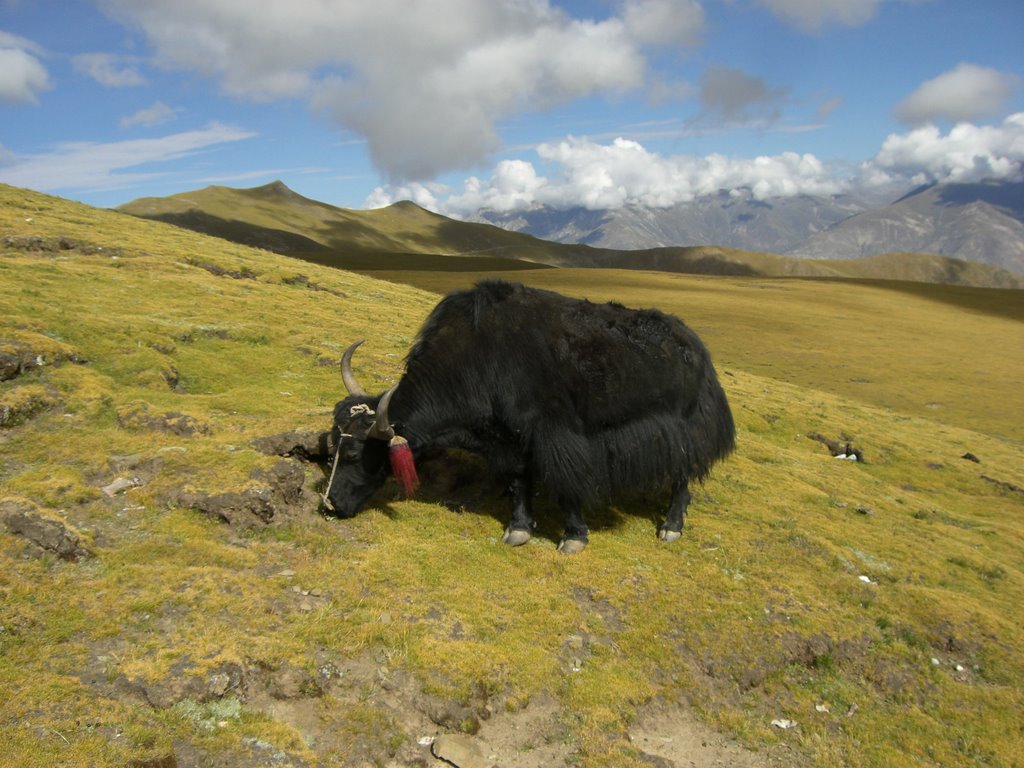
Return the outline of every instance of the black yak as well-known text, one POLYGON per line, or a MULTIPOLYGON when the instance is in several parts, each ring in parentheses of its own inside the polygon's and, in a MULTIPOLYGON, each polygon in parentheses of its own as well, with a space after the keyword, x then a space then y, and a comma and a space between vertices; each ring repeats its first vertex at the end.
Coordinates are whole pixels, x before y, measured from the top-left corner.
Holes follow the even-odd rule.
POLYGON ((707 351, 697 335, 678 319, 656 310, 633 310, 615 303, 596 304, 509 282, 488 280, 467 291, 453 292, 436 305, 407 357, 405 375, 383 395, 370 396, 360 388, 350 368, 355 342, 342 357, 342 375, 350 395, 334 407, 333 444, 337 446, 324 501, 327 510, 341 517, 352 517, 393 473, 412 491, 412 459, 428 448, 460 448, 483 456, 494 471, 509 479, 513 511, 502 540, 513 546, 528 542, 534 525, 531 509, 534 483, 539 482, 559 502, 566 522, 559 550, 570 554, 584 549, 589 537, 583 511, 596 501, 625 491, 670 488, 670 501, 658 536, 667 542, 679 538, 690 497, 688 482, 703 479, 715 463, 735 447, 732 413, 707 351))

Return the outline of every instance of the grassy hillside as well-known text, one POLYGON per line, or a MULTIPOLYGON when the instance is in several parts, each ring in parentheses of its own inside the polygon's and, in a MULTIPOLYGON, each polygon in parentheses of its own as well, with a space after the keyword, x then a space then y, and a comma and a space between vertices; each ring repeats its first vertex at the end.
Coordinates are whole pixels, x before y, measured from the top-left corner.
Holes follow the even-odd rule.
POLYGON ((119 207, 121 211, 136 216, 163 221, 242 243, 344 267, 346 258, 385 254, 409 254, 445 256, 484 256, 547 264, 561 264, 563 257, 560 246, 487 225, 459 222, 431 213, 412 203, 402 202, 382 209, 359 211, 338 208, 300 196, 279 182, 245 190, 216 186, 162 198, 143 198, 119 207))
POLYGON ((144 198, 122 206, 119 210, 136 216, 159 220, 245 244, 344 269, 453 269, 453 258, 473 258, 476 263, 464 270, 518 269, 538 264, 565 267, 592 267, 655 270, 693 274, 786 277, 855 277, 991 287, 1024 288, 1024 279, 1000 269, 927 254, 889 254, 869 259, 845 261, 803 259, 708 245, 625 251, 549 242, 489 225, 457 221, 427 211, 408 201, 381 209, 362 211, 341 209, 302 197, 278 181, 260 188, 238 189, 216 186, 162 198, 144 198))
MULTIPOLYGON (((816 391, 823 391, 937 421, 1019 440, 1024 439, 1024 398, 1020 390, 1024 365, 1016 350, 1024 348, 1024 292, 885 281, 795 280, 680 276, 638 271, 560 269, 492 275, 598 301, 625 300, 637 306, 658 306, 688 320, 713 349, 720 364, 816 391)), ((440 293, 471 285, 477 276, 458 272, 382 271, 367 273, 440 293)))
POLYGON ((416 740, 441 733, 466 732, 502 765, 639 766, 700 758, 743 766, 1015 766, 1024 760, 1019 714, 1024 703, 1024 639, 1018 611, 1024 600, 1024 466, 1019 393, 995 384, 1021 379, 1019 312, 996 306, 1002 294, 955 296, 956 303, 864 284, 616 273, 581 287, 582 273, 547 270, 516 273, 591 295, 679 311, 709 342, 737 419, 739 449, 696 494, 684 539, 668 547, 655 540, 658 500, 637 498, 594 515, 590 548, 577 558, 555 553, 560 521, 544 503, 540 535, 519 550, 499 543, 508 503, 466 457, 423 467, 427 486, 415 501, 395 501, 389 488, 359 517, 344 522, 318 516, 315 493, 323 467, 258 451, 253 441, 287 430, 323 430, 341 389, 336 362, 349 340, 366 337, 355 364, 365 387, 382 389, 401 374, 401 359, 437 295, 0 185, 0 754, 9 766, 422 765, 435 762, 416 740), (861 370, 837 368, 832 350, 838 343, 851 361, 870 361, 871 397, 844 391, 861 370), (836 460, 808 432, 853 443, 864 452, 865 463, 836 460), (687 753, 672 752, 694 728, 709 727, 687 753), (897 302, 903 335, 877 314, 897 302), (807 320, 836 312, 836 326, 807 320), (987 385, 967 386, 961 367, 987 385), (1006 412, 1005 424, 976 416, 1006 412), (944 409, 910 406, 925 397, 944 409))

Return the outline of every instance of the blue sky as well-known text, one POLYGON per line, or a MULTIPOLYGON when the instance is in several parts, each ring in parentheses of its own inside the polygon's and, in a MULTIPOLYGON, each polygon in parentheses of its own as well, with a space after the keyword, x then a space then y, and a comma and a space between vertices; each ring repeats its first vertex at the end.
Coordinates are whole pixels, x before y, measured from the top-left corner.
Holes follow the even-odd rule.
POLYGON ((0 0, 0 181, 105 206, 217 184, 245 187, 280 179, 304 196, 358 209, 406 198, 457 216, 484 206, 509 211, 542 203, 557 206, 669 205, 720 189, 750 188, 757 197, 894 189, 926 181, 1021 178, 1024 161, 1024 3, 1014 0, 600 0, 592 2, 541 0, 263 0, 0 0))

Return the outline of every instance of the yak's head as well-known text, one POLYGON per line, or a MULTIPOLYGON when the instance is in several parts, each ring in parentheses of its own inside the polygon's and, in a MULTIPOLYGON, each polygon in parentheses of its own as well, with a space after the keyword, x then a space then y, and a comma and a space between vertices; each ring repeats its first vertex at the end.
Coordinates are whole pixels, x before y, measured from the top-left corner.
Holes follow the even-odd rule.
POLYGON ((381 487, 391 472, 389 464, 389 443, 396 435, 388 420, 388 405, 397 385, 379 397, 368 396, 355 379, 351 369, 351 356, 362 340, 347 349, 341 361, 342 376, 349 396, 335 406, 331 442, 335 447, 331 473, 323 499, 325 509, 332 514, 345 518, 353 517, 381 487))

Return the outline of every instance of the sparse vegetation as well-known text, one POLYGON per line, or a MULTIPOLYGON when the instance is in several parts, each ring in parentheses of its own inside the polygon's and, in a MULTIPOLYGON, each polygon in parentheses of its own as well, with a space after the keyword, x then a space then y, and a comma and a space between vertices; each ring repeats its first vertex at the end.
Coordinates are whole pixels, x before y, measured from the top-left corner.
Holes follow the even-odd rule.
MULTIPOLYGON (((329 520, 316 514, 317 465, 260 453, 251 441, 289 430, 322 431, 342 390, 336 363, 349 340, 368 337, 357 364, 362 384, 381 391, 400 374, 402 357, 438 295, 0 185, 0 351, 41 362, 0 381, 0 403, 42 402, 0 429, 0 498, 22 514, 62 523, 89 555, 70 560, 0 526, 0 764, 24 766, 158 765, 172 753, 180 764, 265 765, 404 765, 417 754, 416 738, 438 732, 490 734, 503 722, 531 723, 529 748, 584 766, 647 766, 639 739, 653 713, 692 708, 704 723, 741 741, 758 765, 1013 766, 1023 762, 1024 640, 1018 614, 1024 599, 1024 495, 1024 403, 1014 383, 1024 380, 1024 327, 1019 293, 840 282, 539 270, 515 275, 543 287, 677 312, 702 335, 714 355, 737 420, 739 450, 698 490, 683 539, 668 547, 654 540, 659 500, 635 499, 593 515, 589 550, 573 559, 555 553, 560 521, 551 506, 540 505, 541 528, 532 543, 515 550, 499 543, 507 506, 471 461, 454 456, 459 482, 428 481, 419 500, 395 501, 387 491, 354 520, 329 520), (182 503, 182 499, 233 493, 241 500, 268 499, 269 519, 231 525, 182 503), (864 451, 864 463, 835 460, 809 433, 847 437, 864 451), (107 493, 118 477, 132 485, 107 493)), ((389 272, 433 290, 472 280, 470 275, 389 272)))

